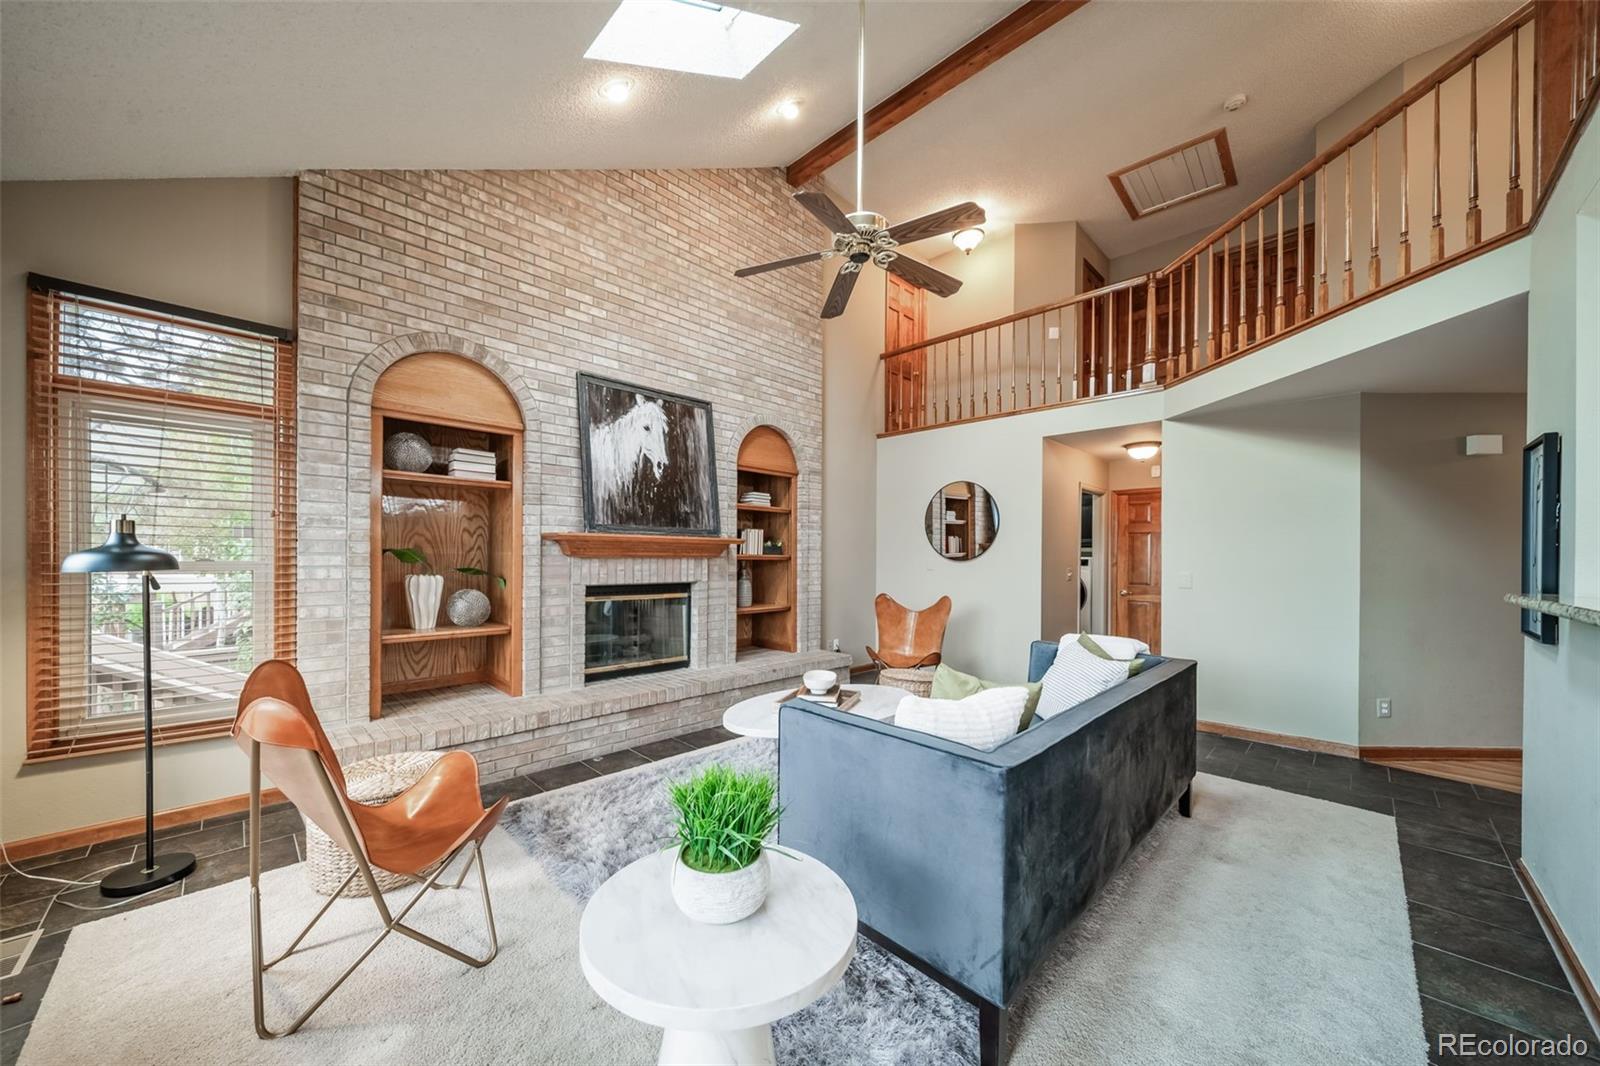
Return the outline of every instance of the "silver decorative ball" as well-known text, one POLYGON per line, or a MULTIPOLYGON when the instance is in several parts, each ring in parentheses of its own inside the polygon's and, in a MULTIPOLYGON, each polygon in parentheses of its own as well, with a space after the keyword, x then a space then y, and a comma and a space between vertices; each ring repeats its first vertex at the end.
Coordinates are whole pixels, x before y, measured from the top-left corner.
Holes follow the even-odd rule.
POLYGON ((406 472, 422 473, 429 470, 434 460, 432 447, 423 436, 410 432, 398 432, 387 437, 384 443, 384 466, 390 469, 406 472))
POLYGON ((474 589, 461 589, 452 594, 447 601, 446 610, 451 622, 458 626, 468 627, 482 624, 490 617, 491 605, 488 597, 481 591, 474 589))

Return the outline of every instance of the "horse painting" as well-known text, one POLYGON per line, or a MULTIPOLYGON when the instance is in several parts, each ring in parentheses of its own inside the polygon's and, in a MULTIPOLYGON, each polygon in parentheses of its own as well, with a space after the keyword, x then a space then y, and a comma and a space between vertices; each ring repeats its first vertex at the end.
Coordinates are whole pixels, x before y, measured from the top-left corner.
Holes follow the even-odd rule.
POLYGON ((590 529, 690 532, 717 532, 717 516, 709 405, 681 397, 580 374, 580 428, 583 450, 586 522, 590 529))

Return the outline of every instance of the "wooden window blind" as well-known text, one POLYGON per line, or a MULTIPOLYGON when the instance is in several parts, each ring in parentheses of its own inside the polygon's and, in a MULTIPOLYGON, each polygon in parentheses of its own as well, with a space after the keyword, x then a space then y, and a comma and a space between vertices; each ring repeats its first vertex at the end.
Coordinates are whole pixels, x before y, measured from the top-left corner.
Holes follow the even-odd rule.
POLYGON ((151 631, 157 743, 226 734, 244 680, 258 661, 293 657, 295 641, 295 371, 293 345, 287 331, 31 275, 29 279, 28 692, 27 762, 37 762, 142 746, 144 626, 151 631), (64 555, 103 543, 112 520, 124 513, 136 520, 139 540, 177 555, 181 569, 158 573, 150 619, 142 617, 139 574, 61 574, 64 555))

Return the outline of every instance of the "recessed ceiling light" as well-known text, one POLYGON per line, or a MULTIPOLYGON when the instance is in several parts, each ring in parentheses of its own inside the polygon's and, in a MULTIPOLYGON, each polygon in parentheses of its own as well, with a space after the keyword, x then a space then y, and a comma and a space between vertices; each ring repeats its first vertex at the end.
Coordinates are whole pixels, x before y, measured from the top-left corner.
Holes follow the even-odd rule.
POLYGON ((599 90, 599 95, 604 99, 615 104, 625 103, 630 97, 633 85, 632 80, 625 78, 614 78, 604 83, 599 90))
POLYGON ((700 0, 623 0, 585 53, 585 58, 706 75, 742 79, 796 30, 798 24, 700 0))
POLYGON ((776 109, 778 116, 786 120, 794 120, 800 115, 800 105, 799 101, 792 99, 786 99, 779 104, 776 109))

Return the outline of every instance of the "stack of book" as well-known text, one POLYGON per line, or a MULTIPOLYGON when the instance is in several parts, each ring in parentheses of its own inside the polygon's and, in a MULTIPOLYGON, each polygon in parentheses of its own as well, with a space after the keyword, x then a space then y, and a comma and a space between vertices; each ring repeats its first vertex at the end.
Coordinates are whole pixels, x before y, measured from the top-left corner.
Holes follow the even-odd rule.
POLYGON ((751 555, 761 555, 764 547, 764 530, 758 527, 746 528, 742 533, 742 543, 740 549, 740 554, 751 555))
POLYGON ((493 452, 466 448, 452 448, 448 454, 448 476, 478 480, 496 480, 496 457, 493 452))
POLYGON ((772 506, 772 495, 768 492, 750 490, 743 493, 739 499, 740 503, 749 505, 766 506, 772 506))

